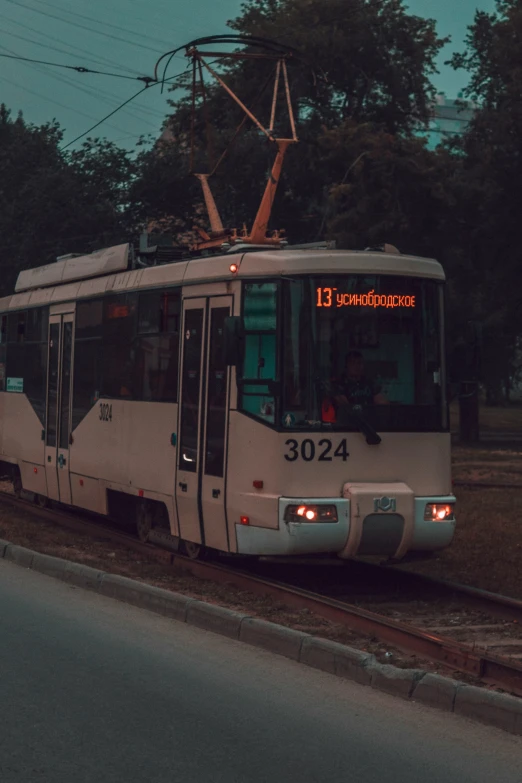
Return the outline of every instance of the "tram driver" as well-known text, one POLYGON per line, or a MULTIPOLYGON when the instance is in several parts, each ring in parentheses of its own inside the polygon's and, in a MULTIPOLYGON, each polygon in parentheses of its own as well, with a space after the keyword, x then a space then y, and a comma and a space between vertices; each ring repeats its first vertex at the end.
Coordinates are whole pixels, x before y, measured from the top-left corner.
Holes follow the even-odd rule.
POLYGON ((322 421, 336 421, 336 412, 340 406, 347 405, 354 407, 364 407, 372 404, 379 405, 388 405, 389 401, 383 393, 381 387, 365 375, 363 355, 359 351, 353 350, 346 354, 344 374, 331 383, 331 395, 323 401, 322 412, 322 421))

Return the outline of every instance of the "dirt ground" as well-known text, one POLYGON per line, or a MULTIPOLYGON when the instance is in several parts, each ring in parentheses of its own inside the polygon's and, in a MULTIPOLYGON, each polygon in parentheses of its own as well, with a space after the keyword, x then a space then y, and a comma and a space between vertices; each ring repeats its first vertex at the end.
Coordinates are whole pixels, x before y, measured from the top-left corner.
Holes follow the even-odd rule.
POLYGON ((456 484, 460 481, 477 481, 483 483, 502 483, 520 485, 520 489, 478 488, 455 486, 457 525, 455 538, 451 546, 433 559, 425 562, 408 564, 400 567, 420 573, 463 583, 522 599, 522 440, 519 445, 510 445, 505 448, 483 444, 475 448, 455 445, 453 449, 453 479, 456 484))

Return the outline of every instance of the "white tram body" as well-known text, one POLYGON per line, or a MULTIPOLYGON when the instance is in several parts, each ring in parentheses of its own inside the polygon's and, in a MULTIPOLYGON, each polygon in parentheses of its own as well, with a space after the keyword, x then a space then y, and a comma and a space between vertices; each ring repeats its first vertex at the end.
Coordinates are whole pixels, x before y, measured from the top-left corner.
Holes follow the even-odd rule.
POLYGON ((4 475, 9 471, 18 487, 44 498, 107 515, 119 508, 136 517, 142 536, 176 545, 181 541, 230 553, 277 556, 329 553, 345 558, 368 554, 400 559, 407 553, 437 550, 449 546, 455 531, 454 498, 451 491, 449 422, 445 395, 443 270, 437 261, 387 253, 280 249, 230 253, 141 268, 129 268, 129 246, 123 245, 80 258, 70 258, 20 273, 15 294, 0 300, 0 458, 4 475), (351 351, 364 363, 361 404, 341 403, 346 357, 351 351), (368 400, 368 388, 384 396, 385 405, 368 400))

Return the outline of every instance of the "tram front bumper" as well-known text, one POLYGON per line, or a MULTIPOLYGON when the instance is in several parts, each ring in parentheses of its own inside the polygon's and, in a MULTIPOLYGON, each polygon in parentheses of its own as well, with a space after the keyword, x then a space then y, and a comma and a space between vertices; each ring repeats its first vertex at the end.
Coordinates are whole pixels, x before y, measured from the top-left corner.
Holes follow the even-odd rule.
POLYGON ((348 500, 337 498, 326 498, 279 498, 279 525, 277 529, 240 525, 236 524, 238 553, 242 554, 283 556, 322 553, 336 553, 343 549, 348 539, 350 526, 350 504, 348 500), (335 507, 337 512, 337 521, 326 521, 316 522, 307 520, 299 521, 287 521, 288 517, 287 510, 289 506, 335 507))
POLYGON ((344 559, 366 555, 386 556, 398 560, 413 551, 434 551, 444 548, 451 543, 455 529, 455 520, 453 516, 449 520, 439 521, 425 520, 425 512, 427 504, 455 504, 454 496, 415 497, 413 490, 404 482, 376 483, 363 483, 347 482, 343 488, 343 496, 350 501, 350 531, 345 547, 337 554, 344 559))
POLYGON ((436 551, 447 547, 453 539, 456 523, 454 518, 442 521, 425 521, 426 504, 455 504, 455 497, 448 495, 416 497, 407 485, 398 482, 393 484, 356 484, 344 485, 345 498, 279 498, 279 525, 277 529, 236 524, 238 554, 284 556, 326 553, 335 553, 343 560, 365 555, 373 555, 401 559, 409 552, 421 552, 436 551), (289 506, 336 507, 337 521, 292 521, 296 517, 287 513, 289 506))

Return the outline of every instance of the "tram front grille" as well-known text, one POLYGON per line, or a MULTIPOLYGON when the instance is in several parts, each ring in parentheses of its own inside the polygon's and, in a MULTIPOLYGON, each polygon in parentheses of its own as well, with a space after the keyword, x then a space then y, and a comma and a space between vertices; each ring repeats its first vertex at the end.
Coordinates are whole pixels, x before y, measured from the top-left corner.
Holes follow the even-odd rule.
POLYGON ((404 526, 404 517, 398 514, 378 513, 366 515, 363 521, 361 541, 357 553, 359 555, 393 555, 397 550, 402 539, 404 526))

